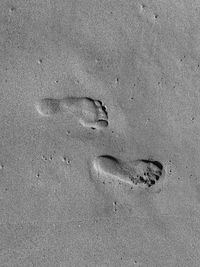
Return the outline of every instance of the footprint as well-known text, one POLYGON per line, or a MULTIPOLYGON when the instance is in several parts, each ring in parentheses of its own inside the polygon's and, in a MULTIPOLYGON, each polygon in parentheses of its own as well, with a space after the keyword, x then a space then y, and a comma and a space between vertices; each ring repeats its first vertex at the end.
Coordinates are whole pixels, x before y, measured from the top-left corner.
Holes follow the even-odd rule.
POLYGON ((108 126, 108 117, 106 108, 102 103, 101 101, 92 99, 87 97, 66 97, 61 99, 49 98, 44 98, 37 102, 36 105, 36 109, 40 115, 45 116, 51 116, 57 113, 62 113, 69 112, 76 116, 77 117, 79 122, 85 127, 89 127, 95 129, 99 129, 104 128, 108 126))
POLYGON ((163 165, 160 162, 151 160, 136 160, 133 162, 131 167, 119 160, 111 156, 106 155, 102 155, 95 158, 92 163, 94 169, 97 175, 98 179, 104 183, 116 182, 120 184, 127 184, 133 187, 133 186, 137 187, 148 188, 154 185, 159 182, 164 175, 163 165))

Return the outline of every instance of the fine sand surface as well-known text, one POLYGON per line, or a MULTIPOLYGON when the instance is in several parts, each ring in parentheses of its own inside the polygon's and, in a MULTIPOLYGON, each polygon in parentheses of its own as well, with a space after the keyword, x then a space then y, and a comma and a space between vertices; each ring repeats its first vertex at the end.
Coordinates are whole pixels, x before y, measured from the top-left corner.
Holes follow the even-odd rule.
POLYGON ((151 1, 129 0, 28 0, 0 0, 0 9, 0 144, 0 267, 183 267, 200 267, 200 42, 200 2, 196 0, 151 1))

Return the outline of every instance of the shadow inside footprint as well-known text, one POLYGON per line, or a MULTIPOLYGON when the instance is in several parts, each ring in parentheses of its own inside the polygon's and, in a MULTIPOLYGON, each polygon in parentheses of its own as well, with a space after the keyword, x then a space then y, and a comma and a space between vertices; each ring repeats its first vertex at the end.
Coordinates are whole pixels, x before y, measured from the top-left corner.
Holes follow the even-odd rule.
POLYGON ((108 159, 114 162, 119 164, 119 160, 116 158, 110 155, 102 155, 97 158, 108 159))
POLYGON ((163 164, 162 166, 161 162, 157 161, 149 160, 142 159, 141 161, 144 161, 142 162, 149 164, 147 163, 151 163, 158 167, 160 170, 163 170, 163 164))

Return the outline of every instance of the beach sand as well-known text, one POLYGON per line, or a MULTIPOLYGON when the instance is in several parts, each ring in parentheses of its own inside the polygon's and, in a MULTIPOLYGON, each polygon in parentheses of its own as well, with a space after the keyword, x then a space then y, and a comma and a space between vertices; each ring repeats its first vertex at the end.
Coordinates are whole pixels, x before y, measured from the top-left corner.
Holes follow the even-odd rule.
POLYGON ((200 22, 198 1, 125 1, 61 0, 49 1, 1 0, 0 5, 0 112, 0 267, 148 267, 196 267, 200 266, 200 125, 200 22))

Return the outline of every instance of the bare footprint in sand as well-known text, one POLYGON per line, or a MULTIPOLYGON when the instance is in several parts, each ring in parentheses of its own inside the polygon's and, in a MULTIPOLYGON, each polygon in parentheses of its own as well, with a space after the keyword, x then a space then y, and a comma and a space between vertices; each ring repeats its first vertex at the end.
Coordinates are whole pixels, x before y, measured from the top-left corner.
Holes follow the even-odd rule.
POLYGON ((61 99, 49 98, 44 98, 37 102, 36 105, 36 109, 40 115, 45 116, 52 116, 58 113, 62 113, 69 112, 77 117, 79 122, 85 127, 89 127, 95 129, 99 129, 104 128, 108 126, 108 117, 106 108, 102 103, 101 101, 92 99, 87 97, 66 97, 61 99))
POLYGON ((130 185, 133 188, 148 188, 154 185, 162 180, 164 176, 163 166, 160 162, 151 160, 137 160, 133 162, 131 167, 119 160, 111 156, 103 155, 104 156, 99 156, 94 159, 92 163, 94 169, 96 173, 98 180, 104 183, 113 182, 130 185))

